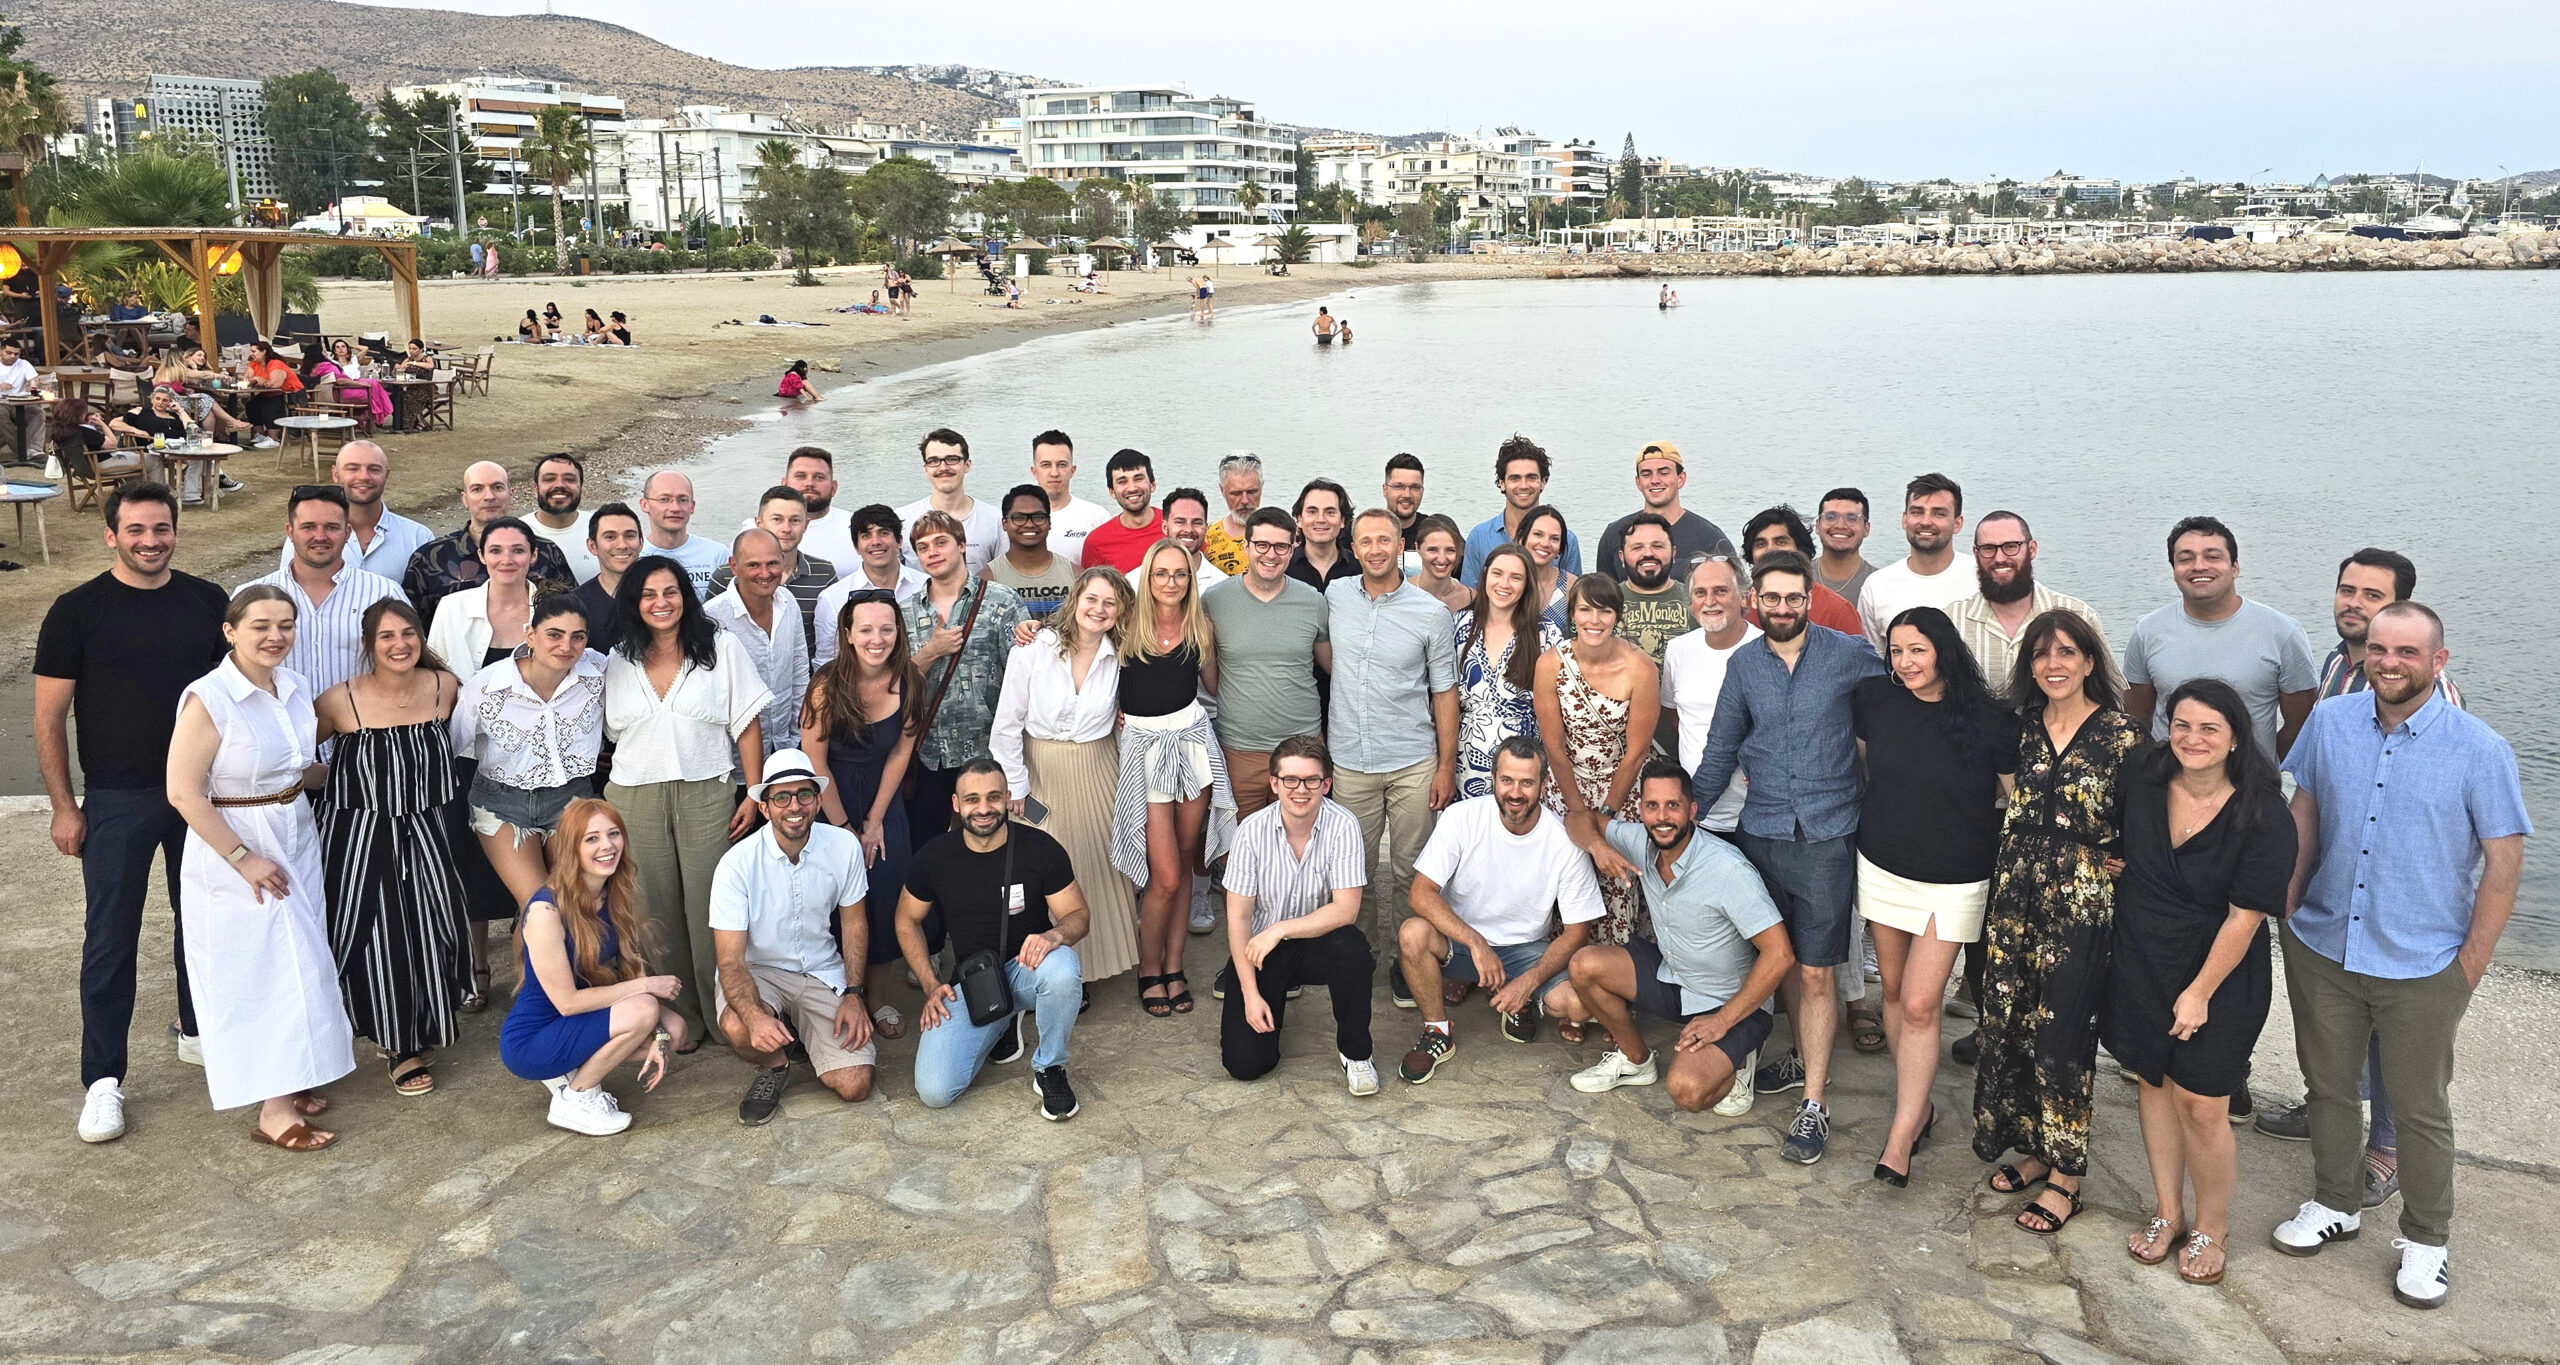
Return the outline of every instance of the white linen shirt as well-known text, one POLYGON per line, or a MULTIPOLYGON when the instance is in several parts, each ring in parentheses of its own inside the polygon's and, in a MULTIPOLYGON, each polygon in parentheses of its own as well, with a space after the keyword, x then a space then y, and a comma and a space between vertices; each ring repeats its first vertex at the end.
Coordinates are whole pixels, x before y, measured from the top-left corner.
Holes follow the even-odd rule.
POLYGON ((783 853, 770 823, 725 853, 716 866, 707 913, 709 928, 747 933, 746 963, 813 976, 841 994, 847 986, 846 967, 831 929, 840 909, 864 902, 868 890, 861 839, 851 831, 815 821, 797 862, 783 853))
MULTIPOLYGON (((842 631, 839 624, 845 603, 854 592, 876 588, 858 559, 838 562, 852 565, 836 581, 821 592, 816 605, 816 641, 812 656, 812 672, 829 664, 841 648, 842 631)), ((893 596, 901 606, 928 587, 930 579, 920 571, 901 562, 893 596)))
POLYGON ((810 680, 810 663, 805 632, 789 628, 801 624, 797 604, 786 591, 778 593, 770 611, 780 630, 772 633, 757 625, 735 585, 705 603, 705 612, 743 645, 772 696, 762 715, 761 743, 765 755, 799 743, 799 714, 810 680))
POLYGON ((669 781, 736 780, 739 773, 734 744, 750 723, 758 721, 773 697, 738 639, 723 629, 714 635, 715 667, 705 670, 686 660, 663 698, 653 688, 643 667, 617 652, 605 664, 605 734, 617 744, 612 781, 620 786, 636 786, 669 781))
POLYGON ((478 761, 480 774, 501 786, 525 792, 557 787, 593 774, 604 733, 605 658, 592 650, 586 651, 546 702, 525 683, 518 665, 527 652, 520 648, 516 655, 474 672, 461 688, 448 729, 454 756, 478 761))
MULTIPOLYGON (((479 668, 494 635, 487 604, 491 585, 485 583, 449 594, 440 603, 428 631, 427 644, 452 670, 466 677, 479 668)), ((533 597, 541 596, 539 584, 532 586, 533 597)))
POLYGON ((1106 640, 1098 647, 1081 692, 1075 686, 1071 660, 1060 654, 1056 632, 1043 628, 1029 645, 1011 651, 998 698, 989 749, 1005 771, 1010 791, 1027 794, 1033 790, 1024 752, 1025 736, 1053 741, 1086 742, 1108 738, 1115 732, 1118 712, 1118 659, 1106 640))

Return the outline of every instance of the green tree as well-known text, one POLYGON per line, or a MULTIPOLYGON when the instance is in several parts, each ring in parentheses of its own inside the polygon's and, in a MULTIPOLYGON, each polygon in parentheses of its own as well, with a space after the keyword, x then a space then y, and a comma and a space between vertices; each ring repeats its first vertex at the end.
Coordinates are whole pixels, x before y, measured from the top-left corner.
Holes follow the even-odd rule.
POLYGON ((1133 232, 1148 245, 1169 239, 1176 233, 1194 225, 1195 215, 1169 193, 1158 191, 1138 206, 1134 215, 1133 232))
MULTIPOLYGON (((453 161, 447 135, 453 121, 458 101, 428 92, 411 101, 400 101, 386 91, 377 97, 373 111, 377 129, 375 146, 386 196, 421 216, 449 215, 453 205, 453 161)), ((462 170, 465 196, 484 192, 491 180, 491 165, 477 154, 475 141, 464 137, 462 170)))
POLYGON ((912 157, 900 156, 878 162, 852 181, 853 208, 891 238, 895 255, 902 258, 911 254, 915 243, 935 237, 947 229, 956 195, 951 181, 931 166, 912 157))
POLYGON ((35 221, 40 189, 30 181, 43 179, 34 169, 41 163, 44 142, 67 131, 71 125, 70 107, 50 73, 18 56, 25 37, 15 25, 0 25, 0 147, 11 148, 26 158, 29 171, 11 175, 8 196, 14 203, 19 223, 35 221))
POLYGON ((1293 153, 1293 184, 1296 202, 1303 207, 1309 202, 1309 197, 1317 185, 1316 155, 1302 142, 1295 145, 1293 153))
POLYGON ((1119 228, 1119 212, 1124 201, 1120 181, 1098 176, 1079 181, 1072 194, 1073 233, 1088 239, 1116 234, 1119 228))
POLYGON ((1275 255, 1279 263, 1289 265, 1304 264, 1313 257, 1314 244, 1311 232, 1304 226, 1292 222, 1274 240, 1275 255))
POLYGON ((1646 216, 1648 203, 1643 166, 1630 131, 1624 140, 1617 170, 1615 192, 1624 205, 1624 217, 1640 217, 1646 216))
POLYGON ((762 240, 783 245, 792 252, 796 285, 816 285, 810 266, 818 255, 842 255, 859 244, 862 226, 854 211, 850 177, 832 166, 810 167, 802 164, 794 145, 777 139, 759 143, 755 192, 747 207, 748 220, 762 240))
POLYGON ((1247 222, 1252 222, 1257 218, 1259 211, 1267 201, 1267 194, 1260 182, 1248 180, 1240 187, 1236 200, 1245 213, 1247 222))
POLYGON ((312 213, 344 196, 353 180, 370 175, 374 165, 371 115, 366 105, 354 97, 347 85, 322 67, 264 79, 264 127, 272 144, 276 180, 285 202, 312 213))
POLYGON ((547 105, 536 111, 536 127, 522 142, 520 154, 532 176, 549 184, 552 201, 556 272, 568 274, 568 239, 565 188, 587 174, 593 163, 593 145, 586 121, 577 111, 561 105, 547 105))

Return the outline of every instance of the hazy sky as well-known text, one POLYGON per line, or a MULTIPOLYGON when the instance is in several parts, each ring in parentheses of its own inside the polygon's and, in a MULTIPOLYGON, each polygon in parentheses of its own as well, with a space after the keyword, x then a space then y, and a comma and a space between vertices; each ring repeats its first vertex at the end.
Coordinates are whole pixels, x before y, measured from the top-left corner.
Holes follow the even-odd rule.
MULTIPOLYGON (((954 62, 1090 83, 1166 83, 1253 99, 1271 119, 1384 133, 1515 125, 1616 148, 1631 130, 1641 150, 1695 163, 1891 177, 2040 176, 2055 169, 2128 178, 2309 178, 2324 171, 2406 169, 2484 176, 2560 167, 2560 6, 2545 0, 2155 0, 2143 5, 2057 5, 2048 0, 1980 0, 1927 6, 1902 0, 1832 0, 1815 6, 1627 3, 1597 7, 1490 0, 1439 6, 1238 3, 1072 4, 1010 0, 923 6, 737 6, 693 0, 553 0, 555 12, 620 23, 675 46, 750 67, 954 62)), ((542 0, 368 0, 485 13, 542 13, 542 0)))

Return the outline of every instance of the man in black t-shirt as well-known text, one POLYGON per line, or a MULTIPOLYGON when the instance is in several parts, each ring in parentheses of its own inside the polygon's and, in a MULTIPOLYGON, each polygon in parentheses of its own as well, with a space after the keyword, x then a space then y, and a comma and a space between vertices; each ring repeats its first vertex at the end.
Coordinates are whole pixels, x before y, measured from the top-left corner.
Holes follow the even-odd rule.
MULTIPOLYGON (((211 582, 171 570, 179 503, 165 485, 141 480, 117 486, 105 499, 106 542, 116 555, 115 567, 57 597, 41 625, 34 668, 37 753, 52 808, 51 840, 63 854, 82 859, 87 918, 80 977, 83 1032, 81 1077, 88 1094, 78 1130, 84 1142, 110 1141, 124 1133, 122 1088, 136 989, 136 965, 151 858, 160 855, 175 921, 185 824, 166 798, 167 762, 180 696, 224 656, 225 591, 211 582), (76 710, 84 799, 74 795, 68 721, 76 710)), ((181 1059, 201 1065, 183 952, 173 926, 181 1059)))
POLYGON ((1039 1043, 1032 1060, 1041 1115, 1054 1122, 1071 1118, 1080 1109, 1064 1069, 1069 1039, 1084 999, 1079 962, 1073 947, 1087 931, 1087 913, 1068 855, 1051 835, 1010 820, 1011 795, 1001 765, 982 755, 962 765, 952 803, 958 826, 917 850, 909 864, 896 920, 899 943, 925 994, 916 1059, 916 1091, 926 1107, 946 1107, 966 1091, 986 1062, 1018 1060, 1022 1050, 1021 1017, 1026 1008, 1035 1015, 1039 1043), (955 985, 937 980, 925 928, 926 915, 939 908, 957 961, 965 966, 976 953, 995 954, 1015 1006, 1011 1014, 984 1024, 973 1024, 955 985))

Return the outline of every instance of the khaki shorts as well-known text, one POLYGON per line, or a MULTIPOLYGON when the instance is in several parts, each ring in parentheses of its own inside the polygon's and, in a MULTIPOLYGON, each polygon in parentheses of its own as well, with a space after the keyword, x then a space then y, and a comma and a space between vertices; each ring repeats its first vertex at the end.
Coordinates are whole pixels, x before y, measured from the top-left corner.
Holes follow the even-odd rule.
MULTIPOLYGON (((840 999, 833 988, 812 975, 751 963, 747 968, 763 1007, 788 1026, 807 1051, 814 1069, 819 1076, 852 1067, 876 1065, 876 1043, 868 1039, 860 1048, 848 1050, 835 1042, 833 1022, 840 999)), ((717 991, 715 995, 714 1023, 726 1012, 725 991, 717 991)))

